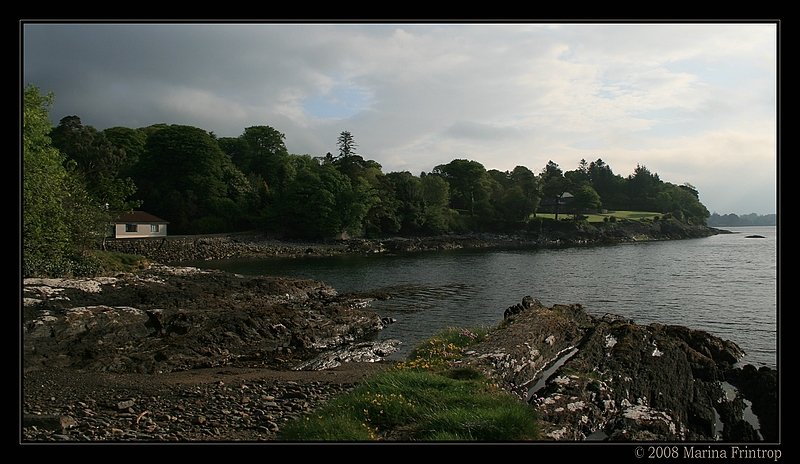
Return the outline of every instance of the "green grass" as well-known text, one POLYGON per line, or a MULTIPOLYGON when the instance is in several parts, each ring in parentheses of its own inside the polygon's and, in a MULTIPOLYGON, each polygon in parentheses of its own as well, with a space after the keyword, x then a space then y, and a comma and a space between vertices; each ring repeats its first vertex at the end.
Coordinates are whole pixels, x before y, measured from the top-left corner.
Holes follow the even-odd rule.
MULTIPOLYGON (((652 220, 655 217, 661 217, 662 213, 655 212, 635 211, 609 211, 608 213, 596 214, 591 214, 585 215, 588 222, 593 223, 604 222, 604 218, 613 216, 617 218, 617 220, 624 219, 639 221, 646 219, 652 220)), ((538 213, 535 217, 547 219, 555 219, 555 214, 551 213, 538 213)), ((569 214, 559 213, 559 219, 567 218, 574 219, 574 214, 569 214)))
POLYGON ((510 394, 500 390, 475 369, 458 366, 454 361, 461 357, 464 349, 484 338, 488 330, 449 329, 417 347, 406 362, 398 364, 396 368, 377 375, 348 393, 339 396, 310 414, 288 423, 280 432, 279 439, 297 441, 363 441, 386 440, 413 441, 515 441, 536 439, 538 434, 534 412, 531 407, 510 394))
POLYGON ((483 340, 488 332, 487 328, 462 329, 450 328, 432 337, 415 348, 411 353, 407 361, 401 364, 399 368, 417 369, 416 368, 439 370, 447 368, 454 360, 459 359, 466 348, 483 340))
POLYGON ((346 394, 339 396, 309 415, 290 422, 282 429, 279 438, 285 440, 316 441, 366 441, 377 440, 424 441, 462 440, 477 441, 505 441, 528 440, 538 438, 533 408, 507 393, 499 391, 484 379, 470 380, 454 380, 434 372, 419 370, 391 370, 378 375, 346 394))

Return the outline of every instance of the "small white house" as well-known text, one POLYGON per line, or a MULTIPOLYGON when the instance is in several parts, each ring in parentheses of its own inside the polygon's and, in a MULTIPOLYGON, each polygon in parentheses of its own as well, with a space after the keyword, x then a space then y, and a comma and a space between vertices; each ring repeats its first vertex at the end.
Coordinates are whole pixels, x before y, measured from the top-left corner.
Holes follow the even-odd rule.
POLYGON ((116 220, 113 225, 113 232, 112 237, 116 239, 143 238, 163 238, 167 236, 167 223, 169 222, 143 211, 133 211, 133 212, 121 214, 116 220))

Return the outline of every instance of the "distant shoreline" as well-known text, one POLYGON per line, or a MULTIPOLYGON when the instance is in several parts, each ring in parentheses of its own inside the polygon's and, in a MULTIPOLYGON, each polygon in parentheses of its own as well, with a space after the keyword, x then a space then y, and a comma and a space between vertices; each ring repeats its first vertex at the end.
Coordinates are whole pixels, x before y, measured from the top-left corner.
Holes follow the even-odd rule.
POLYGON ((717 228, 734 228, 753 227, 777 227, 776 223, 770 225, 716 225, 712 227, 717 228))
POLYGON ((699 238, 731 232, 725 230, 699 225, 690 225, 674 220, 648 222, 630 221, 593 224, 568 221, 550 221, 538 231, 510 234, 492 234, 488 233, 418 237, 399 237, 321 241, 300 241, 278 240, 257 232, 169 237, 165 240, 126 240, 106 241, 107 250, 141 255, 158 262, 166 263, 237 258, 286 258, 378 255, 461 249, 533 249, 612 245, 633 242, 699 238))

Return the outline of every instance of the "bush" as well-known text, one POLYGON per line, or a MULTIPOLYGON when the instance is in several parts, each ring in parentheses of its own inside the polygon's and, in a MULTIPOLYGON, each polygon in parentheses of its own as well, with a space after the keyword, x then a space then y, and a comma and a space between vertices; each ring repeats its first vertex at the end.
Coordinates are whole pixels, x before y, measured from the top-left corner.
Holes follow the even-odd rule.
POLYGON ((90 254, 75 254, 75 255, 64 257, 57 257, 50 259, 44 259, 36 256, 26 257, 23 258, 23 274, 27 277, 92 277, 101 273, 102 267, 99 261, 90 254))
POLYGON ((462 357, 462 353, 466 347, 479 342, 484 339, 488 331, 484 328, 471 329, 458 329, 452 328, 441 332, 415 348, 409 356, 407 361, 398 365, 399 368, 416 369, 435 369, 442 370, 448 368, 451 362, 462 357))
POLYGON ((459 367, 448 370, 444 374, 446 377, 457 380, 476 380, 481 378, 484 376, 479 372, 473 368, 465 367, 459 367))
POLYGON ((536 217, 529 220, 527 224, 527 231, 529 232, 538 234, 542 229, 544 220, 540 217, 536 217))
POLYGON ((97 262, 98 268, 98 273, 111 274, 122 272, 131 272, 140 269, 145 269, 150 263, 144 256, 111 251, 102 251, 96 250, 91 252, 91 257, 97 262))
POLYGON ((610 216, 609 218, 609 222, 613 223, 617 222, 617 220, 616 216, 610 216))

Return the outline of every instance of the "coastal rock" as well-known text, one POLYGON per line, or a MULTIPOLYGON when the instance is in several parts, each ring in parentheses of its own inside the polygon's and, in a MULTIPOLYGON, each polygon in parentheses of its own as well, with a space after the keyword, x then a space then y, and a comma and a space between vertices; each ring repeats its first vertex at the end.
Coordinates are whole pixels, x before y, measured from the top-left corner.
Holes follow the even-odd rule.
POLYGON ((193 268, 154 267, 149 270, 109 280, 99 279, 93 284, 62 279, 26 279, 24 289, 25 295, 38 295, 41 302, 25 307, 23 323, 24 365, 26 369, 38 367, 68 367, 99 371, 153 373, 235 364, 240 360, 270 364, 276 362, 295 362, 299 358, 312 357, 322 350, 333 348, 356 341, 383 328, 382 319, 360 300, 338 295, 331 287, 315 281, 264 277, 244 277, 222 272, 200 271, 193 268))
POLYGON ((525 310, 530 309, 536 306, 541 306, 541 302, 532 298, 531 296, 525 296, 522 300, 521 304, 517 304, 510 307, 505 310, 504 315, 504 319, 508 319, 508 318, 518 314, 525 310))
POLYGON ((726 380, 739 389, 748 400, 752 402, 752 411, 759 418, 760 432, 766 442, 778 442, 778 431, 777 370, 764 366, 757 369, 751 365, 746 365, 740 368, 730 369, 725 373, 726 380))
POLYGON ((378 342, 364 342, 351 344, 325 352, 310 360, 302 363, 294 368, 296 370, 322 370, 337 367, 346 362, 378 362, 383 360, 388 356, 397 350, 401 342, 398 340, 391 339, 378 342))
POLYGON ((652 440, 657 441, 714 440, 718 430, 717 415, 725 422, 726 437, 739 440, 752 436, 739 411, 725 410, 729 405, 721 405, 722 390, 720 380, 733 377, 748 398, 753 398, 753 410, 763 422, 771 420, 766 410, 773 407, 768 393, 776 391, 768 370, 731 369, 743 353, 737 345, 702 331, 662 324, 638 325, 627 319, 607 315, 596 317, 590 315, 579 305, 555 305, 549 309, 537 303, 530 309, 509 317, 481 343, 470 348, 470 354, 462 361, 495 379, 506 389, 531 402, 539 413, 543 435, 556 440, 581 440, 600 437, 611 440, 652 440), (766 387, 756 391, 756 383, 758 378, 766 387))

